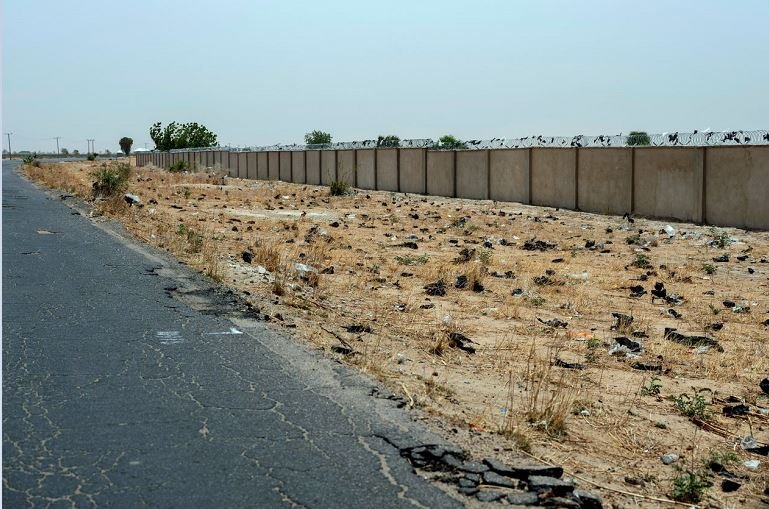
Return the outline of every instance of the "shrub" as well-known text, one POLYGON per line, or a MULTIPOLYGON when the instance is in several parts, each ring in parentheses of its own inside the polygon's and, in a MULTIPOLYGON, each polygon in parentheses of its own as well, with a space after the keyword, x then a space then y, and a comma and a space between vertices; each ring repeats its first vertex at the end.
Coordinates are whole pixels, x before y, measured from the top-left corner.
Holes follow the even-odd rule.
POLYGON ((388 135, 384 136, 380 135, 377 140, 377 147, 400 147, 400 138, 395 135, 388 135))
POLYGON ((190 165, 187 161, 179 160, 170 166, 168 171, 178 173, 191 170, 190 165))
POLYGON ((129 164, 125 163, 114 163, 109 165, 103 164, 90 174, 97 179, 92 186, 94 198, 99 197, 109 197, 118 194, 126 189, 131 175, 131 169, 129 164))
POLYGON ((28 164, 33 165, 36 161, 36 159, 34 155, 30 154, 29 155, 25 155, 22 160, 23 164, 28 164))
POLYGON ((323 131, 318 130, 314 130, 310 132, 305 134, 305 142, 307 145, 330 144, 332 140, 331 134, 323 131))
POLYGON ((693 393, 691 396, 685 392, 677 396, 671 396, 671 399, 674 403, 676 408, 684 415, 688 417, 696 417, 704 420, 707 416, 707 403, 703 395, 699 393, 693 393))
POLYGON ((708 485, 704 477, 694 472, 689 471, 682 474, 674 479, 673 494, 673 499, 683 502, 692 503, 696 503, 701 500, 708 485))
POLYGON ((150 131, 150 136, 155 144, 157 150, 165 151, 175 149, 206 147, 216 146, 217 142, 217 135, 207 129, 206 127, 195 122, 180 124, 171 121, 164 129, 159 121, 151 126, 150 131))
POLYGON ((351 187, 348 182, 344 181, 337 180, 330 184, 330 196, 343 196, 351 193, 351 187))
POLYGON ((651 145, 651 140, 648 134, 644 131, 631 131, 627 138, 627 146, 646 146, 651 145))
POLYGON ((452 149, 467 149, 467 144, 452 135, 445 135, 440 138, 436 148, 449 150, 452 149))
POLYGON ((87 156, 87 160, 90 161, 94 161, 96 158, 96 154, 94 153, 89 153, 87 156))

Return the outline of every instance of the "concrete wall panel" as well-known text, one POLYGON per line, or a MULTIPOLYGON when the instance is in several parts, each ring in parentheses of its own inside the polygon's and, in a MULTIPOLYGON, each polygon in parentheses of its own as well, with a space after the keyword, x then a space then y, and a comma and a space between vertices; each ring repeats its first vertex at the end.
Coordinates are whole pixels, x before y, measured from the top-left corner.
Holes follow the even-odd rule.
POLYGON ((476 150, 474 151, 457 151, 456 160, 456 196, 460 198, 481 199, 488 199, 489 194, 488 185, 488 150, 476 150))
POLYGON ((281 151, 279 158, 279 180, 286 182, 291 182, 291 153, 288 151, 281 151))
POLYGON ((426 191, 425 179, 426 173, 425 149, 400 149, 400 192, 424 194, 426 191))
POLYGON ((574 209, 576 205, 576 149, 566 148, 532 148, 531 153, 531 202, 535 205, 574 209))
POLYGON ((372 190, 376 189, 375 166, 375 150, 357 150, 357 164, 356 187, 363 189, 372 190))
POLYGON ((705 164, 705 205, 704 218, 708 223, 746 228, 769 230, 769 146, 755 146, 751 147, 711 147, 706 149, 705 164))
POLYGON ((247 154, 248 153, 244 152, 237 153, 238 161, 238 177, 243 179, 247 178, 247 154))
POLYGON ((269 177, 268 172, 268 162, 269 160, 267 152, 257 152, 257 178, 260 180, 268 180, 269 177))
POLYGON ((338 180, 347 182, 352 186, 356 185, 355 178, 355 152, 352 150, 339 150, 337 153, 337 176, 338 180))
POLYGON ((672 218, 687 221, 700 222, 702 218, 703 148, 682 148, 656 147, 642 148, 636 147, 635 152, 634 193, 635 213, 644 216, 663 218, 672 218))
POLYGON ((246 169, 245 178, 253 180, 257 179, 257 157, 258 157, 256 152, 246 152, 246 169))
POLYGON ((306 183, 313 185, 320 185, 321 181, 321 151, 317 150, 308 150, 306 153, 306 183))
POLYGON ((627 148, 580 148, 578 152, 578 180, 577 205, 580 210, 599 213, 621 215, 632 210, 632 150, 627 148))
POLYGON ((332 150, 321 150, 321 185, 329 185, 337 179, 336 156, 336 151, 332 150))
POLYGON ((305 156, 305 151, 291 151, 292 163, 292 182, 302 184, 306 183, 305 156))
POLYGON ((399 180, 398 175, 398 149, 390 148, 392 149, 377 149, 377 186, 379 190, 390 191, 398 191, 399 180))
POLYGON ((430 195, 449 197, 454 197, 454 151, 427 151, 426 156, 427 187, 426 192, 430 195))
POLYGON ((215 171, 219 171, 223 169, 222 159, 223 157, 223 152, 221 151, 214 151, 213 154, 213 167, 215 171))
POLYGON ((278 180, 280 177, 280 158, 279 156, 280 152, 274 151, 268 153, 268 180, 278 180))
POLYGON ((500 149, 490 151, 489 178, 489 198, 493 200, 524 203, 530 203, 529 188, 529 149, 518 149, 504 150, 500 149))

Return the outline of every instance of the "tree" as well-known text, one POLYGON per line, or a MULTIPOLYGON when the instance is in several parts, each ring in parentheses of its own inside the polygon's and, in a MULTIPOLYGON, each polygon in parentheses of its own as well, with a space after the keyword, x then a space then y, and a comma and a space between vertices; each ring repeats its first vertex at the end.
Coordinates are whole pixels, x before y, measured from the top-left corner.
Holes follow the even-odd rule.
POLYGON ((63 156, 68 156, 69 154, 69 152, 67 148, 61 148, 60 153, 63 156))
POLYGON ((325 132, 318 130, 312 130, 314 131, 305 134, 305 144, 309 145, 330 144, 332 140, 332 137, 330 133, 325 132))
POLYGON ((129 155, 130 153, 133 142, 133 139, 129 137, 123 137, 119 140, 119 144, 121 149, 125 155, 129 155))
POLYGON ((627 146, 646 146, 651 145, 651 140, 647 132, 643 131, 631 131, 627 138, 627 146))
POLYGON ((395 135, 385 135, 387 136, 379 135, 377 141, 377 147, 400 147, 400 138, 395 135))
POLYGON ((178 124, 172 121, 164 129, 159 121, 150 128, 150 136, 155 144, 157 150, 163 150, 210 147, 216 146, 217 142, 217 135, 210 131, 204 126, 194 122, 190 123, 178 124))
POLYGON ((466 143, 460 140, 452 135, 445 135, 439 138, 439 142, 436 148, 443 149, 462 149, 467 148, 466 143))
POLYGON ((73 156, 79 156, 80 154, 79 150, 75 149, 74 149, 72 153, 73 156))

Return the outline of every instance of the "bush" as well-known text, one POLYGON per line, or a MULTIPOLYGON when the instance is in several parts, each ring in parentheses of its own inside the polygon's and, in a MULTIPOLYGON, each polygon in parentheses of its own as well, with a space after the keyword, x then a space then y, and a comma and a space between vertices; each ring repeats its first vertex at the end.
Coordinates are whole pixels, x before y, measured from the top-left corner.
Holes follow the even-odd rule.
POLYGON ((314 130, 310 132, 305 134, 305 144, 309 145, 330 144, 332 140, 331 134, 323 131, 318 130, 314 130))
POLYGON ((674 479, 673 494, 673 498, 678 501, 692 503, 696 503, 701 500, 708 485, 707 481, 699 474, 692 472, 687 472, 680 475, 674 479))
POLYGON ((172 121, 164 129, 159 121, 150 127, 150 136, 155 144, 157 150, 165 151, 175 149, 206 147, 216 146, 217 142, 217 135, 211 132, 204 126, 194 122, 190 123, 178 124, 172 121))
POLYGON ((89 153, 87 156, 87 160, 90 161, 94 161, 96 158, 96 154, 92 153, 89 153))
POLYGON ((127 157, 130 153, 133 142, 133 139, 129 137, 123 137, 119 140, 119 144, 121 148, 121 150, 127 157))
POLYGON ((400 147, 400 138, 395 135, 388 135, 384 136, 380 135, 377 140, 377 147, 386 147, 384 148, 393 147, 400 147))
POLYGON ((22 160, 23 164, 28 164, 33 165, 36 161, 36 159, 34 155, 30 154, 31 155, 25 155, 22 160))
POLYGON ((330 188, 330 196, 343 196, 351 193, 351 187, 348 182, 338 180, 331 183, 330 188))
POLYGON ((467 144, 452 135, 445 135, 440 137, 436 148, 441 149, 449 150, 454 149, 467 149, 467 144))
POLYGON ((101 197, 109 197, 122 192, 127 188, 131 174, 131 169, 129 164, 125 163, 113 163, 109 165, 105 163, 90 174, 97 179, 92 186, 94 198, 101 197))
POLYGON ((651 145, 651 140, 649 136, 646 132, 642 131, 631 131, 627 138, 627 145, 632 146, 646 146, 651 145))
POLYGON ((188 161, 180 160, 173 164, 169 167, 169 171, 174 173, 179 172, 189 171, 191 168, 188 161))

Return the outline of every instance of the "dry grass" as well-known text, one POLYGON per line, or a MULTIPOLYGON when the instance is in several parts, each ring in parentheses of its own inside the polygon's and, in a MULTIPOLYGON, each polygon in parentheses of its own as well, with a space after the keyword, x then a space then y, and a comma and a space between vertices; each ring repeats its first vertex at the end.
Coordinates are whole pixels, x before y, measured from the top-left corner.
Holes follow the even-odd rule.
MULTIPOLYGON (((659 455, 671 451, 699 464, 713 450, 732 449, 736 437, 752 434, 761 442, 769 441, 767 416, 723 417, 719 397, 736 396, 751 405, 769 406, 756 384, 769 372, 769 330, 760 323, 769 317, 769 263, 769 234, 677 224, 675 240, 661 232, 664 223, 639 219, 631 225, 618 218, 516 205, 364 192, 330 199, 326 187, 245 181, 204 173, 185 175, 138 168, 128 191, 141 195, 144 208, 99 204, 102 213, 119 218, 139 238, 165 249, 209 275, 250 294, 249 299, 268 314, 280 314, 301 336, 327 351, 343 338, 357 353, 343 359, 386 383, 449 430, 452 439, 482 453, 496 454, 507 449, 525 450, 616 488, 657 496, 670 496, 675 469, 660 464, 659 455), (715 392, 707 431, 680 414, 668 397, 705 388, 715 392), (711 334, 725 349, 703 353, 663 338, 663 327, 675 327, 685 334, 711 334), (681 305, 630 297, 628 287, 639 284, 649 292, 657 280, 684 298, 681 305), (620 334, 640 342, 645 350, 639 358, 609 355, 609 348, 620 334), (449 333, 460 332, 474 341, 475 355, 450 347, 449 333), (526 251, 522 243, 533 238, 559 244, 554 250, 526 251), (446 296, 427 296, 423 287, 442 278, 447 284, 446 296), (611 311, 632 315, 633 323, 614 331, 611 311), (652 374, 659 378, 660 395, 643 392, 652 374), (736 313, 722 304, 726 300, 751 307, 751 313, 736 313), (661 366, 662 372, 651 373, 631 368, 635 362, 661 366), (352 334, 342 327, 351 324, 369 325, 371 333, 352 334), (738 239, 722 248, 707 246, 708 240, 738 239), (245 264, 239 256, 247 248, 255 254, 252 265, 245 264), (548 326, 540 322, 556 318, 569 324, 566 328, 548 326), (643 486, 626 486, 625 477, 648 479, 643 486), (555 360, 583 365, 585 369, 568 369, 555 365, 555 360), (711 258, 728 251, 730 263, 714 263, 711 258), (466 262, 456 261, 463 249, 475 252, 466 262), (453 285, 462 274, 469 283, 461 290, 453 285), (716 320, 725 324, 720 331, 705 331, 716 320), (299 273, 295 263, 309 265, 314 271, 299 273), (718 266, 712 275, 702 270, 705 263, 718 266), (593 249, 584 247, 588 239, 604 245, 593 249), (269 275, 256 273, 256 264, 267 268, 269 275), (682 314, 680 320, 669 315, 669 307, 682 314), (417 250, 403 246, 406 241, 418 244, 417 250), (473 292, 474 281, 485 289, 473 292)), ((88 163, 26 168, 31 178, 87 198, 90 188, 88 163)), ((768 474, 765 460, 756 473, 745 470, 740 463, 752 457, 738 448, 734 470, 751 478, 735 495, 712 489, 708 493, 715 505, 755 506, 768 474)), ((605 492, 608 501, 625 505, 631 500, 605 492)))

